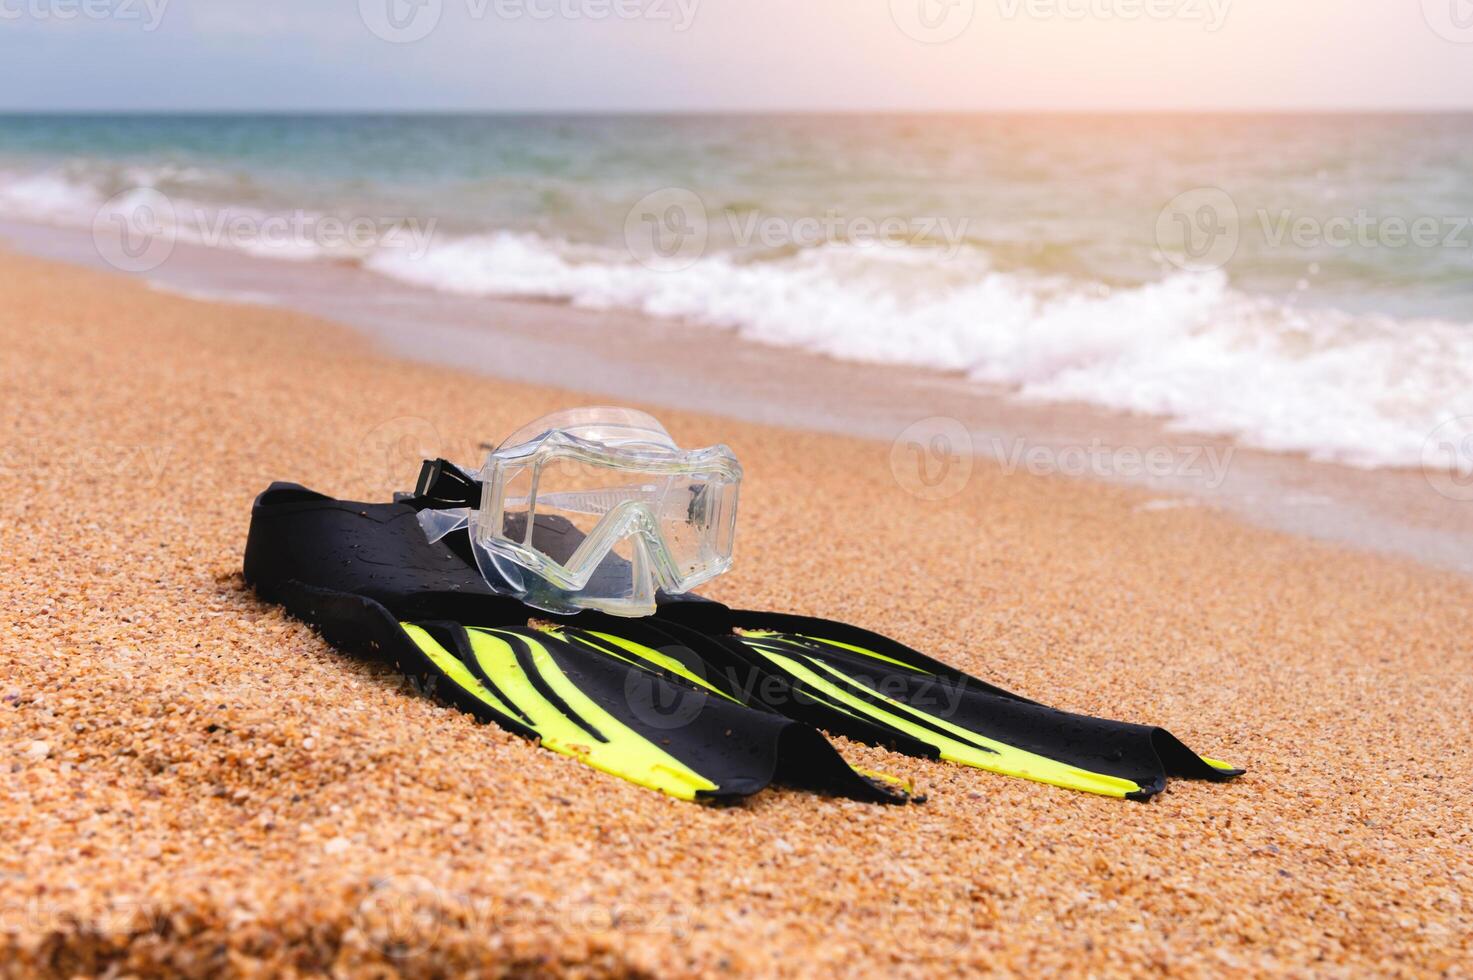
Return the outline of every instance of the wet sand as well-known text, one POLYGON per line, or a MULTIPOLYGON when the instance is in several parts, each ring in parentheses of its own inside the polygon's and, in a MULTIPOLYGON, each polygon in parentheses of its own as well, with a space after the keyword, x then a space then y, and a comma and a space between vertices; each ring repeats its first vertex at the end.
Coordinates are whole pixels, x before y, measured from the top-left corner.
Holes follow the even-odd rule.
MULTIPOLYGON (((947 452, 992 457, 1011 470, 1148 486, 1172 498, 1170 506, 1194 505, 1224 510, 1252 523, 1473 574, 1473 487, 1465 481, 1440 494, 1433 484, 1449 475, 1408 470, 1363 470, 1245 448, 1224 437, 1179 430, 1158 419, 1113 412, 1088 404, 1022 404, 1006 390, 934 371, 837 360, 802 350, 757 344, 728 331, 616 309, 589 309, 524 299, 461 297, 403 285, 352 264, 277 261, 177 242, 163 265, 142 274, 154 287, 178 294, 279 306, 351 326, 394 355, 507 380, 571 388, 615 403, 635 401, 788 428, 928 446, 943 435, 947 452)), ((0 239, 25 252, 110 271, 90 233, 84 230, 0 221, 0 239)), ((929 459, 933 475, 944 459, 929 459)))
POLYGON ((922 807, 881 808, 778 789, 726 810, 687 804, 608 778, 412 693, 383 668, 349 660, 245 590, 238 571, 252 496, 276 478, 343 496, 379 498, 408 482, 425 443, 461 456, 523 421, 585 397, 388 358, 340 326, 275 309, 202 303, 157 293, 136 282, 8 254, 0 257, 0 662, 1 765, 0 972, 484 972, 606 975, 932 973, 955 971, 1457 973, 1470 957, 1473 583, 1451 574, 1247 526, 1209 508, 1157 506, 1158 491, 1014 472, 982 459, 954 475, 956 493, 937 501, 890 445, 660 410, 682 443, 730 442, 747 468, 737 569, 708 591, 743 605, 837 615, 893 635, 982 677, 1063 708, 1165 725, 1199 751, 1250 769, 1227 786, 1176 781, 1150 805, 1111 801, 838 741, 850 761, 916 780, 930 795, 922 807))

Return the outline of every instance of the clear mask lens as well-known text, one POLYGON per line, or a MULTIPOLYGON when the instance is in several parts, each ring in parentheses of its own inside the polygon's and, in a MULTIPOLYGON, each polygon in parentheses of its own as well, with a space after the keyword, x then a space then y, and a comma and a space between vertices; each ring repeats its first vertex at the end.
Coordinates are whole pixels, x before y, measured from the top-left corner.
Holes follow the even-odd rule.
POLYGON ((469 516, 472 542, 483 572, 522 591, 525 602, 557 613, 593 608, 618 615, 638 616, 654 612, 656 592, 686 593, 730 568, 742 467, 724 444, 698 450, 680 450, 656 419, 629 409, 574 409, 546 417, 521 429, 489 455, 480 475, 484 491, 480 508, 469 516))

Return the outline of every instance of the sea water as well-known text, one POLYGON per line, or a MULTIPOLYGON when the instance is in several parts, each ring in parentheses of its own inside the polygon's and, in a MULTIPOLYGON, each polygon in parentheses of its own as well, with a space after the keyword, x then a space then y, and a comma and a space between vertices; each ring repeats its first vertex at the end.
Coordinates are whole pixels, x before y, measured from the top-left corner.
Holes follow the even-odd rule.
POLYGON ((1020 399, 1081 402, 1168 418, 1179 428, 1233 436, 1244 444, 1364 467, 1425 465, 1431 444, 1453 465, 1473 470, 1473 115, 973 116, 27 116, 0 116, 0 219, 90 228, 98 235, 145 232, 291 262, 350 262, 387 279, 462 296, 527 297, 593 308, 621 308, 843 359, 935 369, 1004 387, 1020 399))

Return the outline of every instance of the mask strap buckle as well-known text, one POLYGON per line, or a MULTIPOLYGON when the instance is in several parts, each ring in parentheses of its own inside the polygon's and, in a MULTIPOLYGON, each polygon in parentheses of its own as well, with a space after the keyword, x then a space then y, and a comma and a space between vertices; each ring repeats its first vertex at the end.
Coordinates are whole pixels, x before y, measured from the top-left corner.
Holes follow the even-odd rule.
POLYGON ((426 508, 445 509, 468 507, 479 508, 482 492, 482 484, 454 464, 442 458, 423 461, 414 494, 415 502, 426 508))

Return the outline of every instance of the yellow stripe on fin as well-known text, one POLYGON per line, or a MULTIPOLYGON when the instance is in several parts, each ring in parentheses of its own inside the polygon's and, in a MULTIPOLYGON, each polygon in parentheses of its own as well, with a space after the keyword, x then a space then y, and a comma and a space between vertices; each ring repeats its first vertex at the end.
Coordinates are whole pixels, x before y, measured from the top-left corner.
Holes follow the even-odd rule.
POLYGON ((932 672, 923 669, 877 652, 864 648, 839 641, 825 638, 808 636, 799 634, 801 638, 853 652, 874 659, 893 664, 924 675, 933 676, 932 672))
POLYGON ((512 719, 519 720, 516 713, 482 683, 460 659, 446 650, 424 628, 408 623, 400 623, 401 628, 432 663, 447 679, 491 708, 512 719))
POLYGON ((545 747, 620 778, 686 800, 694 800, 699 792, 717 791, 719 786, 680 762, 611 715, 579 689, 562 671, 549 651, 533 638, 497 630, 470 629, 466 631, 478 666, 532 722, 545 747), (502 636, 514 636, 525 642, 530 652, 532 665, 540 678, 582 722, 596 730, 602 741, 547 700, 537 689, 521 665, 511 644, 502 636))
POLYGON ((1141 791, 1141 786, 1130 780, 1086 770, 990 739, 916 710, 869 688, 818 661, 810 661, 831 674, 868 691, 888 706, 920 717, 939 728, 979 743, 983 748, 949 737, 854 695, 796 660, 755 644, 750 645, 802 683, 889 727, 935 747, 943 760, 1052 785, 1118 798, 1141 791))
MULTIPOLYGON (((595 631, 588 631, 589 634, 614 645, 628 653, 632 654, 658 666, 696 685, 706 689, 734 703, 742 703, 693 672, 683 663, 677 659, 647 646, 611 634, 595 631)), ((593 648, 603 650, 595 644, 589 643, 593 648)))

